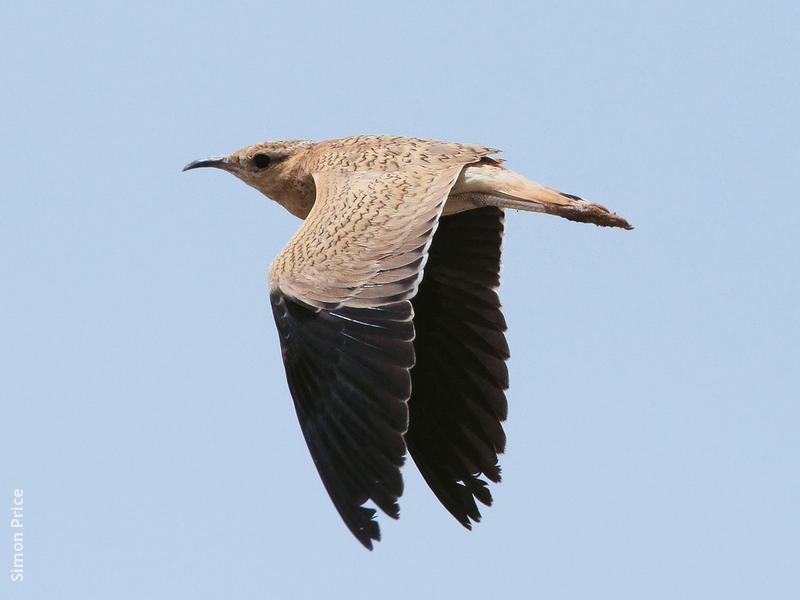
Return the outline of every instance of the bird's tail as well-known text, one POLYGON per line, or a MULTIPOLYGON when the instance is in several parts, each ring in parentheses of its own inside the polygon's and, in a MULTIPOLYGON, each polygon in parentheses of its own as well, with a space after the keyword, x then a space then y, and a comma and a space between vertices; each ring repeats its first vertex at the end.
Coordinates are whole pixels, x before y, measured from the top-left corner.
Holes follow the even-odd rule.
POLYGON ((498 207, 548 213, 575 221, 593 223, 600 226, 617 227, 632 229, 631 225, 623 218, 611 212, 603 206, 589 202, 579 197, 539 184, 503 167, 492 159, 485 160, 465 167, 451 191, 451 196, 458 196, 473 205, 493 205, 498 207))

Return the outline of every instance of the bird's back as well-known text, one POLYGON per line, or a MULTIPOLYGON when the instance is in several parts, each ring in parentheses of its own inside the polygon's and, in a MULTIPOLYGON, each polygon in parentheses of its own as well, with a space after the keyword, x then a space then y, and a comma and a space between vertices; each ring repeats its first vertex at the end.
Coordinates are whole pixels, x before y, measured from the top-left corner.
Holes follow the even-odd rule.
POLYGON ((329 170, 342 171, 395 171, 407 168, 436 169, 448 166, 468 164, 499 151, 488 147, 409 137, 378 135, 361 135, 318 142, 308 150, 305 160, 306 167, 311 173, 329 170))

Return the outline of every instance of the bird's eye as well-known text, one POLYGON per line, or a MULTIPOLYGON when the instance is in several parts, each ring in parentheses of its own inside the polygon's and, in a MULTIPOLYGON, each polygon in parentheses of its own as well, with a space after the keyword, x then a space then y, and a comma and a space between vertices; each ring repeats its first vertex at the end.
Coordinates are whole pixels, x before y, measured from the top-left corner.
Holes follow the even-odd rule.
POLYGON ((269 155, 262 153, 258 153, 260 154, 256 154, 252 157, 252 161, 256 168, 261 169, 268 168, 271 162, 271 159, 269 155))

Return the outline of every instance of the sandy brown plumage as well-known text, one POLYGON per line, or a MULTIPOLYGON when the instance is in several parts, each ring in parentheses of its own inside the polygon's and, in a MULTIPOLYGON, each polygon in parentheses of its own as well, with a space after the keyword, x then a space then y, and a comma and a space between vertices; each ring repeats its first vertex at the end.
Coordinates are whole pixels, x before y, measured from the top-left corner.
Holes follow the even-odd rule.
POLYGON ((476 502, 492 504, 485 480, 500 481, 497 455, 504 451, 508 348, 504 337, 505 324, 497 294, 504 208, 519 208, 607 226, 630 228, 626 221, 602 207, 533 182, 503 167, 491 148, 411 138, 383 136, 358 136, 316 143, 308 141, 267 142, 244 148, 230 155, 191 163, 185 169, 209 165, 229 171, 305 220, 302 226, 273 262, 269 273, 270 294, 290 390, 307 445, 331 499, 350 530, 368 548, 381 537, 374 510, 362 505, 369 500, 394 519, 400 514, 397 501, 404 490, 400 470, 407 447, 440 502, 467 528, 481 517, 476 502))

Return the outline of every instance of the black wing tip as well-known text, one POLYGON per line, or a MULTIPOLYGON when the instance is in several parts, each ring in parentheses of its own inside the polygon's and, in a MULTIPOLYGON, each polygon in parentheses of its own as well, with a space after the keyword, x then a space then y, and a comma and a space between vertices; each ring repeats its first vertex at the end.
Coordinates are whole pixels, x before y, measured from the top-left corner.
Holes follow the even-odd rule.
MULTIPOLYGON (((489 508, 493 503, 493 498, 488 483, 480 477, 481 473, 471 475, 466 479, 453 480, 443 472, 437 473, 435 468, 431 468, 431 465, 418 463, 422 474, 428 485, 444 508, 464 527, 471 532, 473 525, 482 521, 482 516, 476 500, 489 508)), ((499 482, 499 476, 497 481, 492 480, 493 484, 499 482)))
POLYGON ((378 542, 382 539, 379 524, 375 518, 376 510, 371 508, 361 507, 358 512, 360 524, 346 522, 350 530, 356 538, 367 550, 371 551, 374 549, 373 545, 373 541, 378 542))
MULTIPOLYGON (((491 507, 493 503, 493 497, 487 482, 477 476, 472 476, 469 482, 463 482, 468 495, 471 496, 469 505, 464 505, 465 518, 469 521, 470 517, 474 523, 478 523, 482 520, 482 515, 475 500, 477 500, 486 507, 491 507)), ((487 474, 484 474, 494 483, 500 483, 499 468, 495 479, 487 474)), ((471 524, 464 526, 471 531, 471 524)))
POLYGON ((368 532, 364 531, 360 532, 353 532, 358 541, 369 551, 373 551, 374 549, 373 541, 379 542, 381 538, 379 527, 375 522, 375 532, 368 532))
MULTIPOLYGON (((360 543, 367 549, 371 551, 374 549, 373 542, 377 542, 381 541, 381 535, 380 526, 376 518, 377 514, 377 509, 361 506, 358 510, 357 515, 354 521, 342 515, 348 528, 360 543)), ((380 508, 386 515, 395 520, 399 519, 400 513, 399 503, 395 500, 391 505, 381 506, 380 508)))

